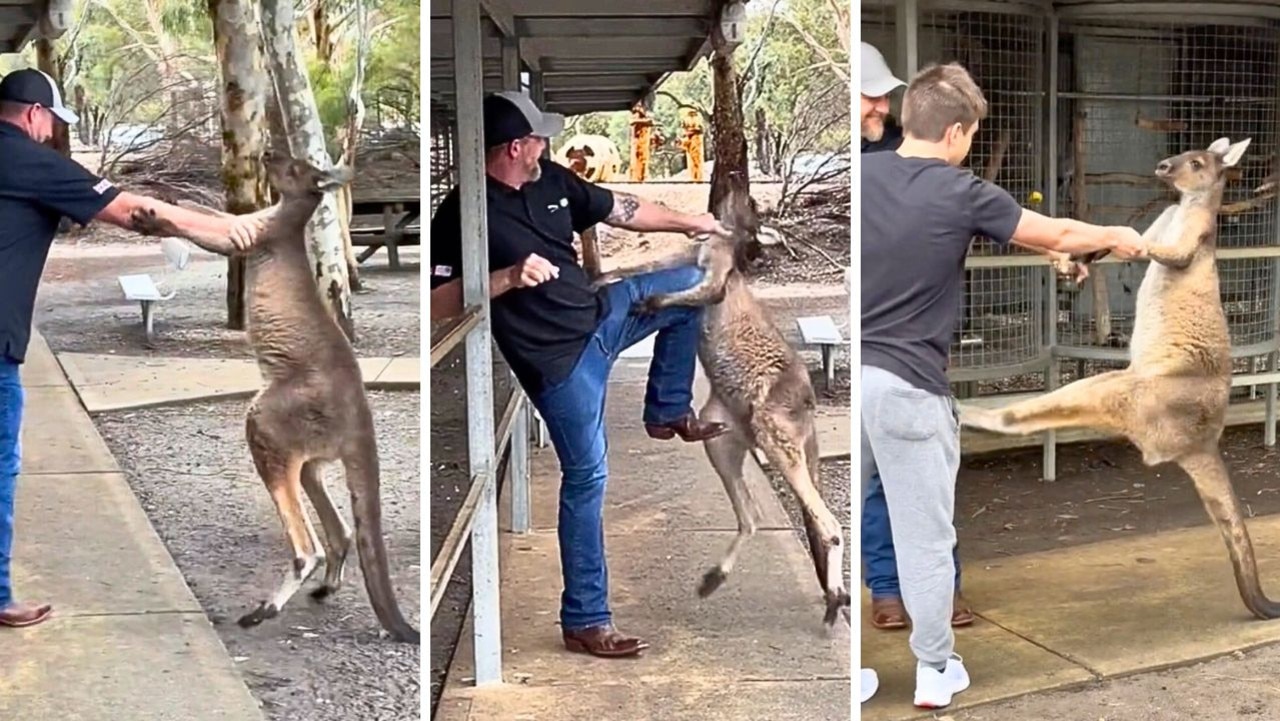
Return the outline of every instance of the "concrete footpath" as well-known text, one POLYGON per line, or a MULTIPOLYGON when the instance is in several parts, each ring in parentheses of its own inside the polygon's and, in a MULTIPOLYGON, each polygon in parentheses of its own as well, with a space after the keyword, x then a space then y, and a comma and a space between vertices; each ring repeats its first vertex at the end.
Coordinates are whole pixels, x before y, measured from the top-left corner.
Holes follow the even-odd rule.
MULTIPOLYGON (((704 572, 719 560, 737 531, 732 508, 700 445, 648 439, 640 419, 647 362, 619 362, 609 386, 610 479, 605 516, 612 605, 619 628, 646 638, 652 646, 639 658, 608 660, 565 652, 558 623, 560 571, 555 530, 559 480, 558 464, 551 446, 533 451, 533 531, 519 535, 509 532, 509 504, 501 503, 501 594, 505 684, 474 688, 471 622, 465 625, 436 716, 440 721, 554 721, 590 718, 601 721, 696 720, 842 721, 851 718, 850 633, 844 616, 830 632, 821 624, 824 607, 809 557, 766 478, 748 461, 747 480, 764 515, 760 531, 746 546, 729 581, 708 599, 699 599, 695 590, 704 572)), ((847 454, 849 433, 847 409, 826 409, 823 456, 847 454)), ((705 380, 695 386, 696 405, 706 396, 705 380)))
POLYGON ((210 721, 259 721, 264 718, 209 621, 149 522, 116 463, 41 336, 34 337, 23 373, 28 400, 23 431, 24 471, 18 480, 16 533, 13 573, 16 593, 22 598, 54 603, 54 616, 43 624, 25 629, 0 629, 0 718, 27 721, 210 721))
MULTIPOLYGON (((956 697, 948 712, 1037 692, 1086 685, 1101 680, 1174 667, 1280 641, 1280 621, 1261 621, 1250 615, 1240 601, 1222 538, 1212 526, 1204 526, 993 560, 964 567, 964 592, 979 618, 973 626, 956 630, 956 652, 964 657, 973 684, 956 697)), ((861 611, 862 664, 877 669, 882 684, 875 697, 860 707, 863 721, 898 721, 933 718, 933 714, 911 707, 915 664, 908 646, 909 630, 878 631, 869 624, 869 597, 864 588, 861 611)), ((1275 590, 1280 573, 1280 516, 1247 519, 1264 588, 1275 590)))

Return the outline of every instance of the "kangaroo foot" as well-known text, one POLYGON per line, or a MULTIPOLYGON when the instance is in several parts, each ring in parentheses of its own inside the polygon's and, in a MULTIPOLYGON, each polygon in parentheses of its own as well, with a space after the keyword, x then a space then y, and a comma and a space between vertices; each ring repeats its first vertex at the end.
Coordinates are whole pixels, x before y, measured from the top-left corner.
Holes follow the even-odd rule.
POLYGON ((826 597, 826 601, 827 605, 824 617, 824 623, 828 626, 832 626, 838 617, 841 608, 849 608, 851 605, 851 597, 848 591, 843 588, 835 588, 827 592, 826 597))
POLYGON ((967 408, 960 413, 960 425, 997 433, 1006 432, 1009 418, 1006 411, 998 409, 967 408))
POLYGON ((267 619, 276 617, 287 602, 316 571, 323 556, 311 555, 294 559, 290 565, 280 586, 271 598, 260 603, 257 608, 241 617, 238 622, 241 627, 255 626, 267 619))
POLYGON ((706 572, 698 589, 698 595, 705 599, 721 586, 727 578, 727 574, 718 566, 716 566, 706 572))
POLYGON ((344 548, 339 552, 335 552, 334 557, 327 563, 325 577, 322 583, 309 594, 312 599, 316 601, 324 600, 339 590, 343 583, 345 562, 349 545, 344 544, 344 548))

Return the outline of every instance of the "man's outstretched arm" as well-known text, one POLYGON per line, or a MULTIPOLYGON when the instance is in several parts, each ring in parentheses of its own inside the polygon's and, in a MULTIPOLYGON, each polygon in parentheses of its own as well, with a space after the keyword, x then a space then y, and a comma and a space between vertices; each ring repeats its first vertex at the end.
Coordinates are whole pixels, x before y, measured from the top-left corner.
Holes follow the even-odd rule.
POLYGON ((244 252, 251 247, 261 229, 266 216, 272 209, 242 216, 205 214, 134 193, 121 192, 96 215, 95 219, 129 230, 147 235, 170 235, 187 239, 205 250, 226 256, 244 252), (148 218, 151 222, 141 222, 139 218, 148 218))
POLYGON ((723 229, 711 213, 693 215, 672 210, 662 205, 641 199, 631 194, 613 191, 613 208, 603 222, 609 225, 638 232, 679 232, 691 235, 711 233, 724 233, 723 229))

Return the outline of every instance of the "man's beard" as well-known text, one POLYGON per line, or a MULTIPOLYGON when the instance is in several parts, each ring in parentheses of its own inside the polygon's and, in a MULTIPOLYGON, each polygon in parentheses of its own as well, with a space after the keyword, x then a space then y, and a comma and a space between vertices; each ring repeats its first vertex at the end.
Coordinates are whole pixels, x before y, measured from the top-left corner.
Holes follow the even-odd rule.
POLYGON ((863 139, 872 142, 877 142, 882 139, 885 130, 884 117, 874 114, 863 119, 861 123, 861 134, 863 139))

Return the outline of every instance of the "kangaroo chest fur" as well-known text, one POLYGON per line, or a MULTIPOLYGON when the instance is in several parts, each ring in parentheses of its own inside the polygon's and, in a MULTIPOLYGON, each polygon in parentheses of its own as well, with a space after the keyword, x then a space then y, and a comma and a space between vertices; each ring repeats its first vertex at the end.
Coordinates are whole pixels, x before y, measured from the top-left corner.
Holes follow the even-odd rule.
MULTIPOLYGON (((1135 370, 1179 368, 1182 374, 1226 378, 1230 375, 1230 341, 1226 318, 1220 300, 1218 279, 1212 242, 1201 242, 1186 268, 1170 267, 1154 260, 1150 260, 1137 294, 1134 328, 1130 344, 1130 367, 1135 370)), ((1165 210, 1171 216, 1153 244, 1163 246, 1176 244, 1189 227, 1205 224, 1204 212, 1185 203, 1165 210)))
POLYGON ((712 385, 720 391, 728 402, 752 404, 760 403, 778 376, 800 361, 797 354, 764 315, 764 310, 750 293, 740 276, 729 278, 724 299, 719 303, 704 308, 699 347, 699 359, 712 385))

